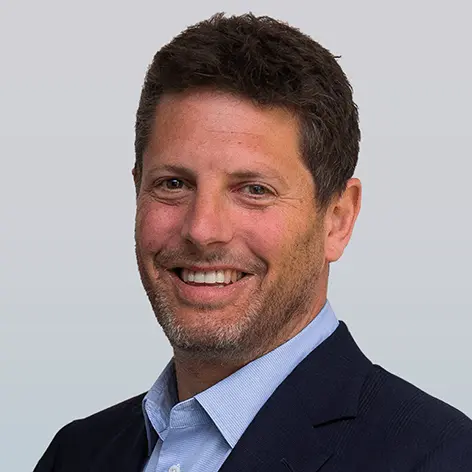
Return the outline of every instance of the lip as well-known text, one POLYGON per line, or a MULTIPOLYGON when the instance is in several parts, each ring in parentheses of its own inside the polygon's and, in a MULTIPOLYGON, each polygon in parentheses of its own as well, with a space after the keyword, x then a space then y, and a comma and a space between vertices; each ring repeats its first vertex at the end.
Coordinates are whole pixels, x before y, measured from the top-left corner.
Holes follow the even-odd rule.
POLYGON ((174 271, 167 270, 166 272, 170 278, 176 292, 177 298, 187 304, 221 305, 222 303, 226 304, 230 303, 240 295, 248 286, 252 282, 253 276, 247 275, 235 282, 224 286, 196 285, 191 285, 184 283, 174 271))

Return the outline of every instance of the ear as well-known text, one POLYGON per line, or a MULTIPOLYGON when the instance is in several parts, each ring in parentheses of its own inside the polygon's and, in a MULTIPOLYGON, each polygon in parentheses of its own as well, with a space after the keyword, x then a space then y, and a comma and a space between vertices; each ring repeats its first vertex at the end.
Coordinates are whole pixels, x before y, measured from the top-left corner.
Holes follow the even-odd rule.
POLYGON ((346 188, 342 195, 333 202, 332 202, 327 211, 325 217, 325 257, 328 262, 335 262, 341 257, 351 237, 357 217, 361 207, 361 202, 362 186, 360 180, 356 178, 351 178, 347 183, 346 188))

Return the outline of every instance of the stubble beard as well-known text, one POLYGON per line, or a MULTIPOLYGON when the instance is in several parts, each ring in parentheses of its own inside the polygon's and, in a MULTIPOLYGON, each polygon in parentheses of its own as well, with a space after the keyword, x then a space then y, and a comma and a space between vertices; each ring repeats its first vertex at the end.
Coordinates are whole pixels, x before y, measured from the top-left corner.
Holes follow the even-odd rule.
POLYGON ((314 233, 310 232, 292 248, 291 253, 297 255, 280 273, 278 277, 265 292, 261 290, 253 294, 248 307, 235 306, 233 322, 215 319, 214 310, 204 306, 196 307, 201 313, 202 323, 199 327, 187 326, 179 321, 175 313, 176 309, 165 290, 159 287, 159 282, 151 279, 143 264, 138 249, 136 254, 142 282, 156 317, 174 350, 184 356, 189 356, 194 361, 244 364, 262 355, 287 340, 284 337, 287 326, 298 319, 309 316, 313 306, 323 266, 323 262, 321 248, 316 243, 314 233))

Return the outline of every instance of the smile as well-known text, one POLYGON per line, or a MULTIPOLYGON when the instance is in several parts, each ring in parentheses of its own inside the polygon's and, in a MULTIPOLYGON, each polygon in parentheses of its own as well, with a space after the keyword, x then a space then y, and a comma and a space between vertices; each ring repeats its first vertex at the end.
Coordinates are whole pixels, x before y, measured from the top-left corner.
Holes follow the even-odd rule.
POLYGON ((254 285, 255 277, 251 274, 246 273, 232 269, 200 270, 191 270, 187 268, 175 268, 167 271, 178 299, 185 304, 202 304, 210 306, 232 303, 249 289, 255 289, 254 285))
POLYGON ((232 269, 208 270, 203 271, 203 270, 194 271, 186 268, 177 268, 173 270, 180 279, 187 284, 196 285, 228 285, 237 282, 247 274, 243 272, 232 269))

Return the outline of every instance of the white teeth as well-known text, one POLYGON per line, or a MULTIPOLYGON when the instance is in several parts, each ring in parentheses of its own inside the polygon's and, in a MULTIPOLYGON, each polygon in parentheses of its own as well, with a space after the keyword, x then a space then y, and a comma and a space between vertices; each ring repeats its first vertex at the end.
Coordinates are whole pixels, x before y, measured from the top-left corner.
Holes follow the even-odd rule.
POLYGON ((189 282, 211 284, 228 284, 233 283, 239 280, 243 277, 243 273, 235 270, 227 269, 229 270, 207 271, 198 271, 194 272, 188 269, 183 268, 181 272, 181 277, 184 282, 189 282))
POLYGON ((217 275, 215 271, 211 271, 213 272, 206 272, 204 278, 205 283, 207 284, 212 283, 210 284, 216 283, 216 275, 217 275))

